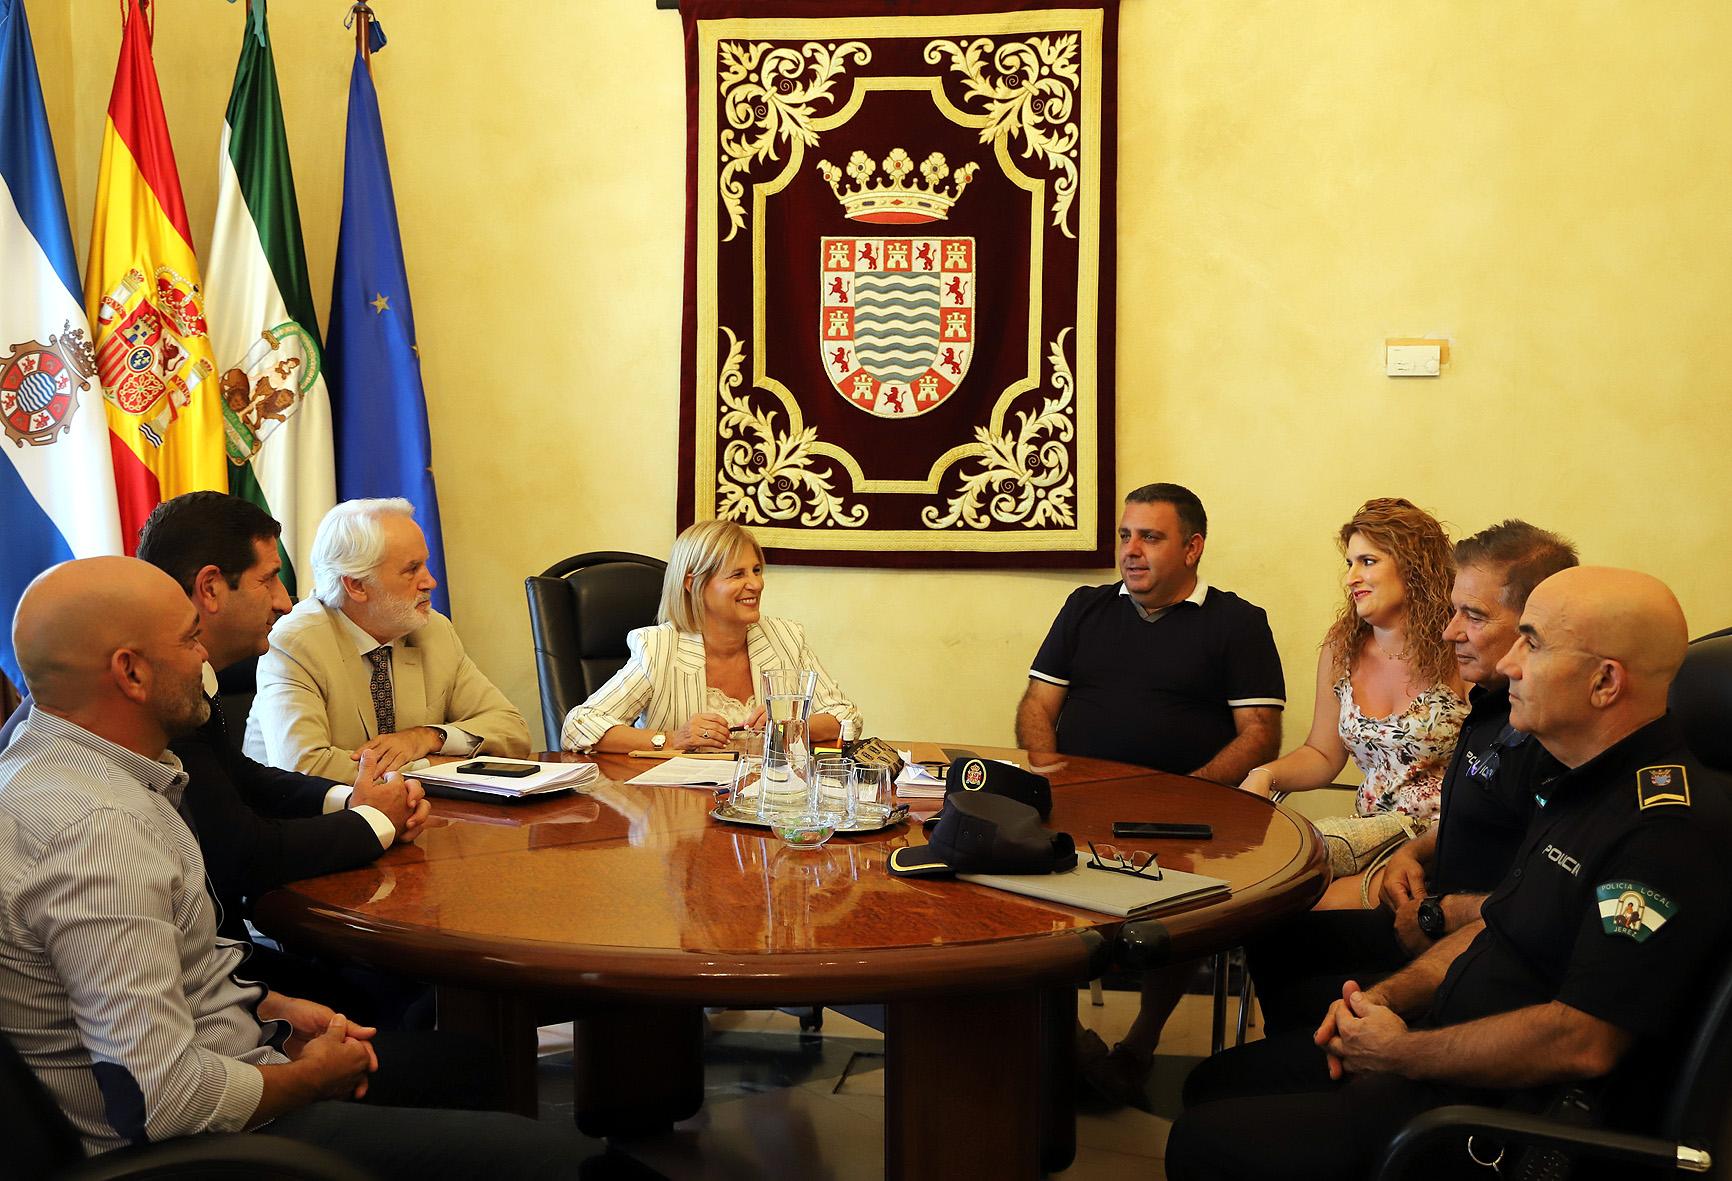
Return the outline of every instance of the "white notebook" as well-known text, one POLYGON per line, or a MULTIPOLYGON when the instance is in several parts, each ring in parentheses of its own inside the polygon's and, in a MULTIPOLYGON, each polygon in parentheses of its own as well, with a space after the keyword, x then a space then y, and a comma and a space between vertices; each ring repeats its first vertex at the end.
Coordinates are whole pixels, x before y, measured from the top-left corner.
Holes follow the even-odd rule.
POLYGON ((1162 879, 1090 868, 1080 861, 1076 867, 1061 873, 1013 875, 1003 874, 957 874, 958 880, 984 885, 1022 895, 1122 917, 1140 917, 1183 902, 1230 893, 1227 881, 1164 868, 1162 879))
POLYGON ((425 785, 434 785, 505 798, 518 798, 579 787, 595 779, 600 770, 594 763, 540 762, 483 756, 477 759, 448 762, 425 768, 412 775, 425 785), (516 778, 458 771, 472 761, 535 768, 534 774, 516 778))

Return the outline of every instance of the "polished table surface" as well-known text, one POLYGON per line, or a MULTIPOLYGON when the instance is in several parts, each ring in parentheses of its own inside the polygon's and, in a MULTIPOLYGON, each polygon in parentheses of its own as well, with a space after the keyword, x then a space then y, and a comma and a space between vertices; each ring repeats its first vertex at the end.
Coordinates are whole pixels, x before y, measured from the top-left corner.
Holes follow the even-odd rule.
MULTIPOLYGON (((889 1002, 890 1105, 912 1118, 930 1061, 896 1088, 898 1048, 961 1037, 962 1014, 985 1012, 983 997, 1013 1002, 997 1019, 1016 1020, 1015 1003, 1063 993, 1109 966, 1121 925, 1136 932, 1144 958, 1181 961, 1235 945, 1265 923, 1311 906, 1326 885, 1325 852, 1307 821, 1262 799, 1211 783, 1098 760, 970 746, 981 755, 1011 758, 1050 776, 1054 789, 1053 828, 1070 832, 1086 858, 1086 840, 1109 841, 1113 821, 1206 821, 1215 829, 1208 841, 1117 841, 1157 852, 1161 865, 1225 879, 1231 894, 1135 923, 955 881, 893 878, 883 867, 893 848, 924 841, 917 823, 879 833, 838 836, 820 850, 787 850, 766 830, 716 822, 711 789, 625 786, 648 761, 599 755, 602 774, 584 793, 512 806, 439 800, 418 846, 394 849, 369 867, 294 884, 260 901, 259 926, 312 948, 484 995, 555 996, 581 1004, 696 1013, 699 1005, 889 1002)), ((919 1136, 916 1130, 892 1131, 887 1163, 893 1176, 942 1171, 898 1156, 897 1137, 919 1136)), ((941 757, 937 746, 915 743, 916 758, 941 757)))

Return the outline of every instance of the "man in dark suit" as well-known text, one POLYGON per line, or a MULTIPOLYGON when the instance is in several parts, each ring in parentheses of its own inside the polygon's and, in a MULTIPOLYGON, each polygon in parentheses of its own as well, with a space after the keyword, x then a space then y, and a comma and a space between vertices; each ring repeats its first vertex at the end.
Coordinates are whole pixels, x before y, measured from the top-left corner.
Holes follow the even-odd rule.
MULTIPOLYGON (((170 745, 191 778, 181 811, 199 839, 218 906, 221 935, 247 939, 244 920, 254 899, 285 882, 367 865, 395 842, 414 840, 429 811, 418 783, 395 775, 381 776, 365 765, 355 786, 267 766, 245 757, 207 678, 213 704, 208 722, 170 745)), ((248 500, 220 493, 195 491, 159 504, 142 528, 137 556, 173 576, 199 611, 210 666, 218 672, 258 657, 266 650, 271 626, 293 606, 281 579, 280 524, 248 500)), ((389 1025, 400 1022, 405 990, 356 973, 339 974, 259 945, 246 968, 281 989, 315 995, 389 1025)))

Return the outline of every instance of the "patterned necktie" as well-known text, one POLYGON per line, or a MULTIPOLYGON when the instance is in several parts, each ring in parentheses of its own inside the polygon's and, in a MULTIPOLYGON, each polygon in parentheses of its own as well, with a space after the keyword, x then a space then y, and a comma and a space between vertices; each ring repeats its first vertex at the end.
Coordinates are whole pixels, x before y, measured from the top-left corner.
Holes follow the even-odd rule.
POLYGON ((391 647, 382 645, 367 654, 373 666, 370 682, 370 689, 378 730, 382 734, 394 732, 395 728, 394 705, 390 673, 391 661, 391 647))

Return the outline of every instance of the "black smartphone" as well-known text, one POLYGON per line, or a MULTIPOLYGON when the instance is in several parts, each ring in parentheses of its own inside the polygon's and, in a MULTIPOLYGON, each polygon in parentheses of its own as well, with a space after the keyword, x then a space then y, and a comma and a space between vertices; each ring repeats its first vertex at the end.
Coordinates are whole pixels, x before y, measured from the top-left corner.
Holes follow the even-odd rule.
POLYGON ((455 770, 460 773, 485 775, 512 778, 523 778, 535 775, 540 769, 537 765, 477 760, 458 765, 455 770))
POLYGON ((1209 840, 1213 837, 1212 825, 1203 823, 1113 822, 1112 835, 1117 838, 1137 838, 1191 840, 1209 840))

